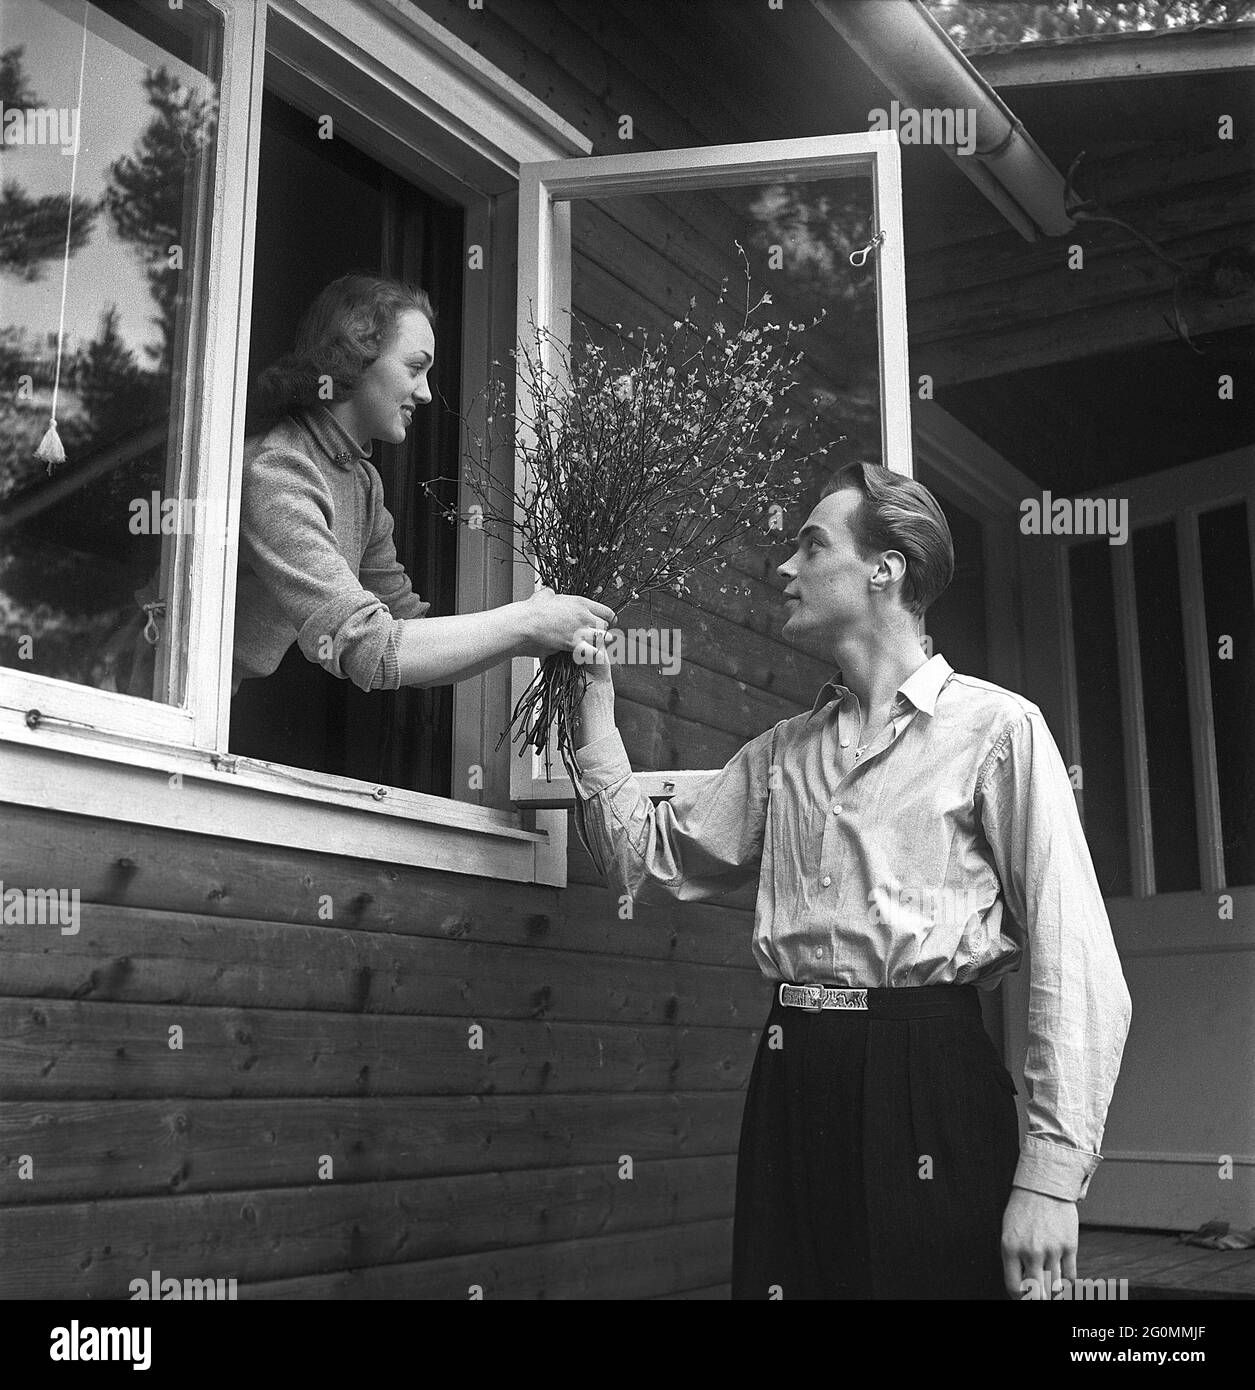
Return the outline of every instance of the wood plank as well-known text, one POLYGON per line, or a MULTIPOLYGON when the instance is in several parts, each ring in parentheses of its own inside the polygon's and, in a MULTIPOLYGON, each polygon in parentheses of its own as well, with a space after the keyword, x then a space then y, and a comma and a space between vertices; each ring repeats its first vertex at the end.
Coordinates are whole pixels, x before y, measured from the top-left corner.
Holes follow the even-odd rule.
POLYGON ((165 1276, 257 1280, 302 1276, 367 1265, 436 1260, 470 1253, 726 1218, 732 1209, 735 1159, 717 1156, 641 1162, 630 1180, 620 1180, 618 1163, 361 1184, 329 1182, 298 1188, 0 1209, 0 1247, 18 1255, 0 1265, 0 1297, 127 1298, 129 1281, 159 1269, 165 1276))
POLYGON ((606 1, 590 7, 586 0, 556 0, 553 7, 571 23, 590 35, 607 59, 622 58, 635 83, 667 107, 671 96, 683 93, 683 118, 692 122, 700 144, 763 138, 745 119, 745 105, 737 100, 733 87, 722 83, 693 83, 691 69, 682 62, 683 49, 668 42, 672 34, 641 22, 638 16, 627 19, 606 1))
MULTIPOLYGON (((718 899, 718 909, 740 912, 746 915, 740 940, 741 949, 733 948, 726 963, 739 965, 750 948, 759 883, 755 881, 718 899)), ((573 810, 568 815, 568 857, 569 889, 578 885, 588 885, 600 890, 610 899, 611 890, 604 887, 602 879, 576 833, 573 810)), ((638 905, 638 914, 670 910, 665 907, 657 909, 638 905)))
MULTIPOLYGON (((594 143, 594 153, 622 152, 623 144, 618 137, 617 115, 609 110, 599 96, 589 92, 569 77, 562 64, 545 54, 509 25, 505 8, 488 3, 483 9, 470 10, 463 0, 422 0, 421 8, 518 83, 527 88, 594 143)), ((658 148, 642 127, 632 148, 658 148)))
MULTIPOLYGON (((1054 247, 1054 257, 1031 270, 1026 267, 1015 278, 956 294, 951 287, 934 298, 911 300, 911 344, 922 349, 933 344, 979 336, 992 326, 1006 329, 1047 317, 1118 304, 1156 290, 1171 297, 1175 273, 1140 246, 1130 247, 1126 234, 1107 228, 1083 229, 1054 247), (1074 243, 1084 247, 1084 269, 1068 269, 1068 247, 1074 243)), ((1210 256, 1250 237, 1252 209, 1249 197, 1243 206, 1231 206, 1228 220, 1215 229, 1189 228, 1163 242, 1163 249, 1193 270, 1202 272, 1210 256)), ((1183 309, 1198 297, 1183 290, 1183 309)))
POLYGON ((406 1263, 240 1285, 240 1299, 361 1299, 468 1300, 471 1285, 481 1290, 484 1299, 612 1299, 649 1298, 670 1290, 709 1284, 726 1277, 731 1265, 731 1221, 721 1220, 680 1224, 664 1229, 478 1253, 420 1264, 406 1263))
MULTIPOLYGON (((1005 330, 991 328, 978 338, 952 340, 912 350, 912 371, 931 374, 938 391, 948 385, 990 378, 1065 361, 1075 361, 1079 342, 1089 357, 1178 339, 1165 316, 1171 317, 1171 290, 1160 289, 1146 296, 1075 313, 1066 313, 1029 325, 1015 325, 1005 330)), ((1250 293, 1227 300, 1190 305, 1186 318, 1190 335, 1196 338, 1250 325, 1252 314, 1250 293)))
POLYGON ((4 961, 4 990, 9 996, 157 1004, 242 1007, 487 1019, 532 1019, 757 1026, 762 1017, 762 976, 746 954, 741 968, 596 956, 581 952, 533 952, 529 948, 346 930, 327 923, 316 926, 279 924, 86 903, 81 909, 79 934, 65 938, 46 929, 0 925, 0 956, 4 961))
POLYGON ((0 1108, 0 1206, 308 1185, 316 1174, 318 1154, 332 1155, 336 1181, 358 1183, 511 1169, 562 1167, 615 1161, 626 1152, 636 1161, 736 1153, 744 1096, 734 1091, 525 1097, 494 1095, 409 1098, 280 1098, 263 1101, 141 1100, 10 1102, 0 1108), (15 1173, 17 1155, 29 1155, 34 1176, 21 1181, 15 1173))
POLYGON ((172 1096, 219 1098, 272 1096, 521 1094, 624 1091, 738 1090, 747 1083, 758 1032, 748 1029, 499 1021, 483 1021, 483 1051, 468 1046, 473 1019, 317 1014, 302 1011, 0 999, 0 1099, 41 1101, 172 1096), (168 1029, 177 1023, 183 1030, 183 1050, 170 1050, 168 1029))
MULTIPOLYGON (((1105 261, 1128 272, 1130 255, 1149 269, 1158 265, 1152 255, 1120 229, 1104 223, 1079 224, 1067 235, 1028 244, 1011 230, 992 237, 971 238, 915 256, 907 273, 913 327, 919 313, 930 319, 934 302, 948 299, 960 308, 970 292, 988 304, 995 301, 991 291, 1001 285, 1004 310, 1015 310, 1015 299, 1005 297, 1008 288, 1052 274, 1067 264, 1067 245, 1076 240, 1086 247, 1085 272, 1072 274, 1072 278, 1084 280, 1105 261)), ((1104 211, 1134 225, 1179 259, 1187 258, 1191 244, 1202 233, 1217 239, 1235 221, 1249 221, 1251 196, 1250 149, 1253 142, 1247 137, 1245 151, 1223 149, 1226 143, 1214 141, 1196 165, 1188 165, 1181 159, 1164 159, 1157 144, 1153 160, 1142 152, 1137 161, 1140 187, 1138 198, 1112 197, 1108 189, 1108 166, 1088 176, 1087 187, 1104 188, 1104 211)))
POLYGON ((616 698, 615 720, 633 769, 669 771, 688 770, 702 771, 722 768, 747 740, 711 729, 707 725, 667 714, 663 711, 639 705, 629 700, 616 698))
POLYGON ((1087 1262, 1103 1260, 1109 1257, 1117 1258, 1126 1257, 1130 1251, 1152 1249, 1161 1238, 1155 1234, 1112 1230, 1108 1228, 1088 1228, 1081 1226, 1077 1256, 1087 1262))
POLYGON ((618 917, 617 900, 604 886, 574 885, 563 890, 497 883, 468 876, 305 852, 15 806, 5 806, 6 834, 0 842, 0 880, 12 886, 73 885, 85 901, 198 913, 217 917, 319 924, 319 897, 330 890, 336 897, 336 923, 359 931, 407 934, 611 955, 743 965, 747 951, 745 917, 718 905, 672 903, 638 908, 630 926, 618 917))
POLYGON ((1196 1292, 1203 1290, 1211 1293, 1255 1297, 1255 1256, 1249 1251, 1212 1252, 1229 1258, 1222 1263, 1208 1264, 1205 1269, 1198 1266, 1189 1266, 1190 1271, 1199 1270, 1198 1275, 1189 1280, 1173 1281, 1173 1287, 1187 1288, 1196 1292))
MULTIPOLYGON (((683 661, 694 661, 705 670, 741 683, 776 700, 782 709, 771 721, 812 706, 814 695, 832 675, 832 664, 813 657, 798 647, 790 646, 773 633, 766 633, 700 607, 695 593, 692 601, 664 592, 648 596, 621 615, 617 625, 625 626, 630 615, 637 626, 673 626, 683 631, 683 661)), ((755 606, 749 603, 746 616, 755 606)))

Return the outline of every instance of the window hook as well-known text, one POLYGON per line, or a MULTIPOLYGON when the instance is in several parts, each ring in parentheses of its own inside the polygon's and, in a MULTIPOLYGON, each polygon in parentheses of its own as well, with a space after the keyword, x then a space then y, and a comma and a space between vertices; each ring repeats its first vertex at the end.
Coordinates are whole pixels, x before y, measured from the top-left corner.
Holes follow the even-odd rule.
POLYGON ((883 243, 885 239, 885 233, 882 229, 877 231, 870 242, 865 246, 849 255, 851 265, 861 268, 865 263, 871 251, 883 243))
POLYGON ((147 621, 143 630, 143 634, 148 643, 155 646, 160 640, 161 632, 157 624, 156 619, 158 613, 164 616, 166 609, 166 601, 159 601, 142 604, 143 611, 148 615, 147 621))

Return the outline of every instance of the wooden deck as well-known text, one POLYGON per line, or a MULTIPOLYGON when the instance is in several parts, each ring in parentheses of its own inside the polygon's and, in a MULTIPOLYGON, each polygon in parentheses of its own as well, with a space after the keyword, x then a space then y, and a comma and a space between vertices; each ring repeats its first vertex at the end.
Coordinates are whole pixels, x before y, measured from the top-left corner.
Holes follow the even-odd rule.
POLYGON ((1180 1243, 1175 1233, 1081 1227, 1078 1257, 1079 1277, 1128 1279, 1130 1299, 1255 1299, 1255 1249, 1224 1251, 1180 1243))

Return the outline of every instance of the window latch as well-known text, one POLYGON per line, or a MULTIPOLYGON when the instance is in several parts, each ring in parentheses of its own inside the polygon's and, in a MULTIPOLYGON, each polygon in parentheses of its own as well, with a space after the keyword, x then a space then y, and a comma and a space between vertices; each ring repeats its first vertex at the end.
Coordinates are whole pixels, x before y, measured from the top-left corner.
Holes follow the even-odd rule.
POLYGON ((164 617, 167 606, 165 601, 148 602, 142 605, 143 610, 147 615, 147 621, 143 630, 143 635, 149 644, 155 646, 161 639, 161 630, 156 621, 158 613, 164 617))
POLYGON ((876 232, 871 241, 865 246, 849 255, 851 265, 861 268, 865 263, 871 251, 883 243, 885 239, 885 233, 883 229, 876 232))

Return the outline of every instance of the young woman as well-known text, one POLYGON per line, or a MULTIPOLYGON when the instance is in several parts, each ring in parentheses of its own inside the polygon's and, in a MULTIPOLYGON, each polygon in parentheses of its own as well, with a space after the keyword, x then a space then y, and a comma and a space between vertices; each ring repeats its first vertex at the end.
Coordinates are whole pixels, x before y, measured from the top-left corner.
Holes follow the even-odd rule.
POLYGON ((371 460, 374 439, 402 443, 417 410, 432 400, 427 378, 436 354, 432 306, 425 292, 391 281, 350 274, 331 283, 318 295, 301 322, 293 352, 263 372, 256 385, 263 408, 278 422, 245 442, 233 664, 233 695, 244 681, 272 674, 294 641, 308 660, 366 690, 451 684, 514 656, 539 656, 576 647, 581 629, 605 630, 614 610, 593 600, 543 589, 528 599, 477 613, 431 617, 397 558, 380 476, 371 460))

